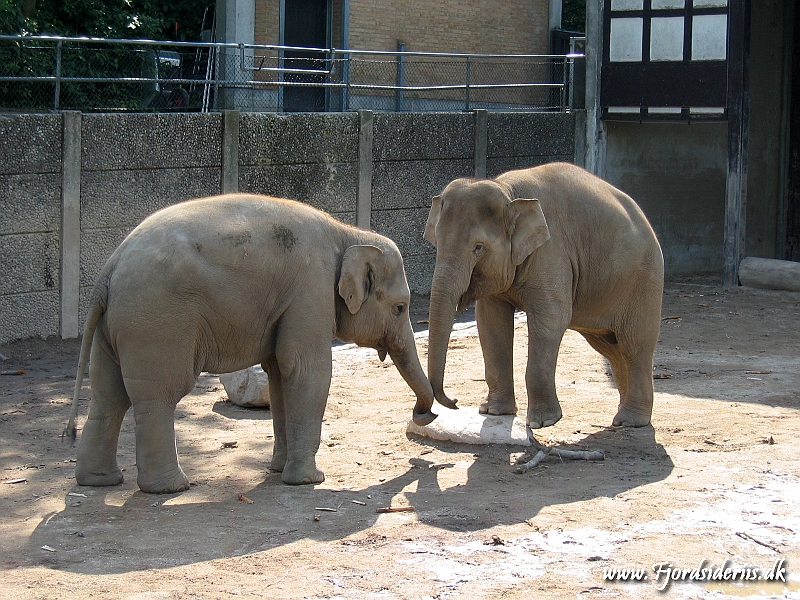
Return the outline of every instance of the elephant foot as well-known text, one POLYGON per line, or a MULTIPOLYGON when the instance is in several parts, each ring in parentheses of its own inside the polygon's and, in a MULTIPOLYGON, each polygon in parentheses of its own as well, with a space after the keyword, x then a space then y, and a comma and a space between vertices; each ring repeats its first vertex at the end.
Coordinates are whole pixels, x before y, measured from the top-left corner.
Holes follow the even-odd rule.
POLYGON ((505 400, 487 399, 487 401, 481 404, 478 409, 479 414, 500 415, 517 415, 517 406, 515 401, 513 398, 509 400, 505 400))
POLYGON ((270 464, 270 468, 272 471, 281 472, 284 470, 287 458, 285 454, 274 454, 270 464))
POLYGON ((425 413, 418 413, 415 411, 412 416, 412 419, 415 424, 421 426, 425 426, 429 424, 439 416, 429 411, 425 413))
POLYGON ((621 427, 625 426, 630 427, 641 427, 650 424, 651 418, 651 411, 638 411, 629 407, 620 407, 611 424, 616 427, 621 427))
POLYGON ((190 486, 189 480, 180 467, 159 477, 146 477, 140 474, 137 479, 137 483, 142 492, 160 494, 176 493, 188 490, 190 486))
POLYGON ((325 480, 324 472, 316 468, 313 459, 310 464, 294 464, 287 462, 283 469, 282 480, 285 483, 291 485, 301 485, 321 483, 325 480))
POLYGON ((527 424, 532 429, 538 429, 555 425, 562 417, 562 411, 560 405, 556 404, 556 407, 545 410, 533 410, 528 412, 527 424))
POLYGON ((121 484, 124 479, 123 475, 119 468, 115 468, 107 471, 94 471, 83 465, 79 462, 76 467, 76 480, 79 485, 88 486, 111 486, 121 484))

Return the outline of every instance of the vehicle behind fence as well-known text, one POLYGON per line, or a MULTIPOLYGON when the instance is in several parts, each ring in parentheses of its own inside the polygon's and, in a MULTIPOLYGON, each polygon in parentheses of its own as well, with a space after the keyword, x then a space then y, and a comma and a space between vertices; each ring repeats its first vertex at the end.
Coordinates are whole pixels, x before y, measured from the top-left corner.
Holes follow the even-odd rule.
POLYGON ((0 110, 25 112, 58 110, 103 111, 189 111, 204 112, 229 108, 239 110, 289 112, 369 110, 380 111, 467 111, 475 109, 538 111, 568 111, 572 106, 572 81, 579 55, 489 55, 298 48, 282 46, 29 36, 0 36, 0 110))

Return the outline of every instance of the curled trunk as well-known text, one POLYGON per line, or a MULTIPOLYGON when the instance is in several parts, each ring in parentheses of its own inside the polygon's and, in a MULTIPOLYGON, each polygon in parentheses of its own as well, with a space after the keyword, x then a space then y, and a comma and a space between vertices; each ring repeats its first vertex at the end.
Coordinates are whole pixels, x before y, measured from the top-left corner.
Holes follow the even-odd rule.
POLYGON ((421 366, 417 352, 412 329, 410 323, 400 343, 388 350, 394 364, 405 381, 416 395, 417 399, 413 412, 413 421, 419 425, 426 425, 433 421, 437 415, 431 412, 434 397, 431 385, 421 366))
POLYGON ((432 283, 429 322, 428 375, 432 387, 434 396, 439 403, 450 408, 457 408, 455 401, 447 397, 443 387, 444 372, 449 341, 458 301, 466 291, 469 284, 469 269, 452 269, 448 263, 441 262, 437 256, 437 260, 432 283))

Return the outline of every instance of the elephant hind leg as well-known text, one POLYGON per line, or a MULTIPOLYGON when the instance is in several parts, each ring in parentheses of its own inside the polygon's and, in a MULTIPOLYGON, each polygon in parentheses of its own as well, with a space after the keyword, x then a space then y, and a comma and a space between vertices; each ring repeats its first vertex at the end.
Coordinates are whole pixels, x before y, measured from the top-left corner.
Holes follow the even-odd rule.
POLYGON ((125 375, 124 381, 134 407, 136 438, 137 484, 142 491, 150 493, 175 493, 189 489, 189 480, 183 471, 178 460, 174 424, 174 415, 175 407, 182 397, 190 392, 194 385, 194 380, 191 376, 174 373, 154 372, 151 377, 143 378, 125 375))
POLYGON ((652 349, 632 352, 625 338, 612 332, 596 333, 580 332, 593 348, 609 360, 613 376, 620 395, 618 411, 611 423, 615 426, 644 426, 650 423, 653 403, 652 360, 653 353, 652 349))
POLYGON ((123 482, 123 475, 117 464, 117 450, 119 433, 124 416, 131 405, 123 380, 120 368, 99 336, 96 332, 91 352, 90 367, 90 376, 92 392, 89 415, 82 431, 77 453, 76 478, 79 485, 102 486, 116 485, 123 482))

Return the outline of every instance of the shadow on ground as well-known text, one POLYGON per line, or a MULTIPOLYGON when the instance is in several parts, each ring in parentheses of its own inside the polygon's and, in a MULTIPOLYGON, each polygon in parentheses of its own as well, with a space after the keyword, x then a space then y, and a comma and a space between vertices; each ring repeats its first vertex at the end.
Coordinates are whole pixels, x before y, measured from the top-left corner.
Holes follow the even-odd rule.
POLYGON ((263 551, 304 539, 335 542, 363 534, 383 517, 375 509, 401 503, 413 505, 420 524, 449 531, 475 532, 501 525, 514 525, 533 518, 545 507, 616 495, 668 477, 674 465, 655 438, 653 427, 637 429, 605 429, 586 436, 578 445, 604 449, 613 459, 595 463, 582 461, 548 462, 525 474, 514 474, 509 456, 519 448, 506 446, 471 446, 416 438, 423 456, 409 459, 407 470, 399 476, 362 489, 334 489, 326 485, 293 487, 284 485, 278 473, 270 473, 262 483, 239 494, 234 493, 219 501, 191 501, 199 489, 182 494, 152 495, 136 491, 132 483, 122 484, 132 491, 120 507, 109 501, 113 495, 119 498, 119 488, 91 488, 76 486, 65 499, 67 508, 44 519, 29 538, 25 548, 23 565, 35 565, 87 574, 106 574, 165 568, 263 551), (426 446, 463 457, 465 452, 474 452, 466 484, 446 487, 441 484, 442 472, 455 466, 452 462, 434 462, 424 459, 426 446), (41 547, 54 545, 54 539, 59 545, 58 552, 41 552, 41 547), (487 487, 486 481, 496 481, 496 487, 487 487), (109 527, 118 535, 108 536, 109 527))

